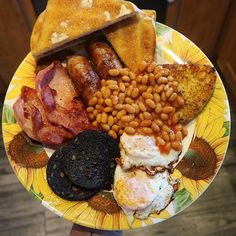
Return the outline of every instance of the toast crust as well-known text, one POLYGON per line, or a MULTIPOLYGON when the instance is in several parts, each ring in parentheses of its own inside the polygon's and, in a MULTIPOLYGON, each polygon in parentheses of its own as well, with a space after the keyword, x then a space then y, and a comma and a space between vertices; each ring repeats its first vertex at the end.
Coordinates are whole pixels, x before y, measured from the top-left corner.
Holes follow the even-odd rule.
POLYGON ((62 48, 66 44, 78 42, 93 33, 103 29, 135 15, 139 10, 135 5, 130 2, 122 0, 65 0, 49 0, 45 11, 38 19, 33 30, 31 41, 31 49, 33 56, 37 58, 37 59, 47 55, 52 51, 54 52, 62 48))
POLYGON ((134 72, 137 73, 138 71, 138 65, 144 60, 148 62, 151 62, 155 60, 156 40, 156 35, 155 22, 156 16, 155 11, 142 11, 133 18, 119 24, 111 28, 104 33, 106 37, 113 47, 117 53, 123 63, 134 72))

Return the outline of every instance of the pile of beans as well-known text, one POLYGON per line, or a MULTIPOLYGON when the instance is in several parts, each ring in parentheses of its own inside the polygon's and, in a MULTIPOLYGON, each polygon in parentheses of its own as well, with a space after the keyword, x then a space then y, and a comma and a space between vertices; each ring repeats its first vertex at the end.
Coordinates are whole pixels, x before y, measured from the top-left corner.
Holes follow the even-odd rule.
POLYGON ((140 73, 137 75, 127 68, 119 69, 113 69, 109 71, 110 76, 117 77, 117 80, 101 80, 101 88, 89 102, 87 110, 89 114, 89 119, 93 121, 94 126, 101 126, 112 137, 116 139, 125 132, 129 135, 133 135, 137 133, 145 135, 155 135, 157 144, 162 152, 168 153, 172 148, 178 151, 182 151, 182 140, 187 134, 187 129, 183 125, 179 124, 180 117, 177 109, 184 106, 184 100, 177 92, 178 82, 170 75, 169 70, 153 63, 148 64, 144 60, 139 66, 140 73))

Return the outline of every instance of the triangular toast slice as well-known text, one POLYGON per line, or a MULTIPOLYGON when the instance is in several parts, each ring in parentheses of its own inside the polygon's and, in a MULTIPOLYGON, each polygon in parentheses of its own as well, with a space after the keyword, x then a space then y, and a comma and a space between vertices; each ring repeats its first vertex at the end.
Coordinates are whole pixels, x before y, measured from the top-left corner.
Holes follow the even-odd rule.
POLYGON ((196 117, 203 109, 210 99, 214 90, 217 76, 215 69, 209 65, 185 64, 187 65, 176 64, 166 65, 162 66, 170 70, 170 75, 179 83, 177 88, 180 95, 181 94, 185 101, 185 106, 178 111, 181 118, 181 123, 187 123, 196 117))
POLYGON ((156 18, 156 12, 151 10, 143 10, 133 18, 112 27, 108 29, 105 33, 106 37, 113 47, 124 64, 133 71, 137 73, 138 71, 138 65, 144 60, 148 62, 151 62, 155 60, 156 38, 155 22, 156 18))
POLYGON ((52 51, 57 51, 58 48, 73 41, 77 41, 89 35, 130 17, 134 16, 139 9, 135 5, 130 2, 122 0, 56 0, 49 0, 45 12, 39 18, 36 23, 31 40, 31 50, 34 57, 39 58, 48 55, 52 51))
POLYGON ((155 10, 146 9, 142 9, 142 13, 143 11, 147 16, 151 18, 156 22, 157 18, 157 14, 155 10))
POLYGON ((42 27, 44 20, 45 11, 43 11, 38 17, 34 25, 34 26, 31 36, 30 44, 31 50, 36 49, 38 41, 39 38, 41 33, 42 27))

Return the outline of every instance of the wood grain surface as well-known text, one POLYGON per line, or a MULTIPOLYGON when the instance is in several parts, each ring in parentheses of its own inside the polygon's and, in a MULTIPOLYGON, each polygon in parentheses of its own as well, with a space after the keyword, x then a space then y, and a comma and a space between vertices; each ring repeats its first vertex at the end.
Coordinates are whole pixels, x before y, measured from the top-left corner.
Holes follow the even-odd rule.
POLYGON ((30 36, 31 32, 30 27, 32 27, 33 21, 33 13, 30 14, 30 2, 31 1, 27 0, 27 5, 19 4, 20 1, 14 0, 0 0, 0 62, 0 92, 3 93, 5 92, 12 76, 19 64, 25 56, 29 51, 29 44, 30 36), (23 10, 25 13, 25 15, 28 19, 28 25, 27 23, 25 17, 24 19, 23 10))
POLYGON ((230 9, 227 15, 226 21, 225 21, 223 29, 224 29, 221 35, 221 40, 219 40, 218 47, 217 46, 218 51, 218 55, 217 62, 222 72, 227 80, 227 82, 230 86, 231 90, 234 95, 235 99, 236 98, 236 94, 235 90, 236 84, 236 49, 235 45, 236 41, 236 32, 235 28, 236 22, 236 1, 231 1, 230 9))
MULTIPOLYGON (((231 99, 232 117, 232 127, 233 127, 230 145, 223 166, 218 175, 206 192, 194 203, 184 211, 176 216, 160 224, 147 227, 143 229, 124 232, 124 236, 180 236, 187 236, 191 235, 196 236, 236 236, 236 226, 236 140, 236 105, 233 99, 231 99)), ((19 182, 17 178, 14 174, 7 160, 2 142, 0 144, 0 236, 68 236, 73 223, 58 217, 39 204, 23 187, 19 182)))
POLYGON ((190 39, 204 51, 209 58, 215 55, 215 50, 218 39, 221 33, 222 27, 224 23, 228 10, 231 0, 175 0, 174 2, 169 4, 167 15, 166 24, 174 28, 178 31, 182 33, 190 39))

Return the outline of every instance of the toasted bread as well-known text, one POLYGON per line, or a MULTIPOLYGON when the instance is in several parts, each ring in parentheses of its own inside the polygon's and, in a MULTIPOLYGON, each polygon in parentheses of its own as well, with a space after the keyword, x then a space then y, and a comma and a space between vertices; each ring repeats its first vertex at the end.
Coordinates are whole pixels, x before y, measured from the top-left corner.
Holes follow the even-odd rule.
POLYGON ((215 85, 217 76, 216 75, 215 69, 208 65, 204 65, 188 64, 186 65, 174 64, 172 65, 165 65, 162 67, 170 69, 170 75, 179 83, 178 90, 179 94, 181 94, 185 101, 185 106, 178 111, 181 118, 181 123, 187 123, 196 117, 203 109, 208 102, 212 95, 215 85))
POLYGON ((155 21, 156 21, 157 15, 156 11, 155 10, 143 9, 142 10, 147 16, 151 18, 155 21))
POLYGON ((37 43, 40 36, 41 31, 44 19, 45 11, 43 11, 38 17, 36 22, 35 23, 31 36, 30 45, 31 49, 33 49, 37 47, 37 43))
POLYGON ((156 37, 155 22, 156 16, 155 11, 148 11, 144 10, 146 11, 142 11, 133 18, 119 24, 113 27, 108 29, 105 33, 106 37, 113 47, 117 53, 123 63, 133 71, 136 73, 138 72, 138 66, 140 62, 144 60, 148 62, 154 61, 156 45, 156 37))
POLYGON ((52 51, 56 51, 61 48, 66 44, 83 39, 92 33, 96 32, 125 19, 130 18, 135 15, 138 9, 135 5, 130 2, 122 0, 65 0, 49 0, 45 11, 38 19, 34 28, 31 40, 31 50, 34 57, 39 58, 48 55, 52 51))

